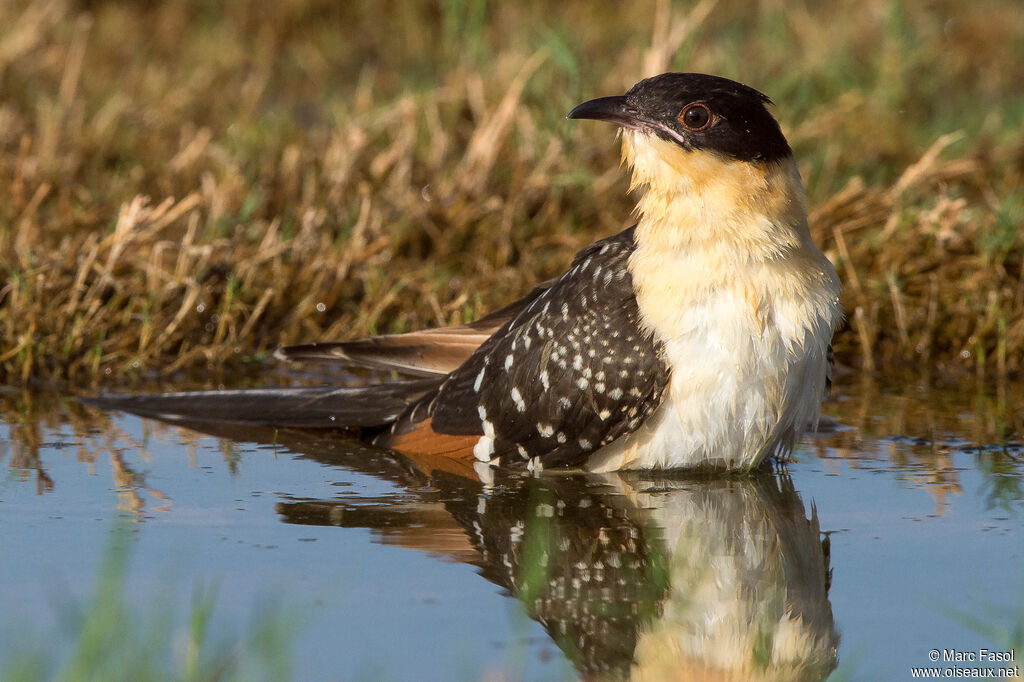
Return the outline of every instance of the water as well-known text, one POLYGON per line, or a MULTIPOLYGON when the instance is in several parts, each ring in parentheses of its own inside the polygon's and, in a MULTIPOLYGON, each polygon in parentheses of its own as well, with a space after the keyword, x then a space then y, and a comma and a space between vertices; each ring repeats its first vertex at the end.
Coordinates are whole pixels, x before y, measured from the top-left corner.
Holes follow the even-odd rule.
POLYGON ((90 611, 104 561, 124 555, 119 588, 137 629, 166 620, 167 659, 180 661, 188 640, 190 609, 196 594, 215 594, 209 639, 258 648, 258 624, 278 624, 280 645, 267 656, 290 660, 294 679, 570 679, 591 674, 653 679, 911 679, 911 667, 982 665, 929 661, 929 651, 1014 650, 1014 661, 989 666, 1021 666, 1024 613, 1024 458, 1015 396, 921 391, 912 385, 886 391, 869 384, 846 386, 825 411, 841 424, 833 432, 808 438, 779 472, 750 479, 695 479, 678 476, 568 475, 500 478, 491 487, 440 471, 429 477, 409 463, 349 440, 248 430, 210 435, 120 414, 106 415, 66 399, 11 392, 3 396, 0 455, 8 470, 0 486, 0 672, 42 649, 51 671, 73 660, 79 616, 90 611))

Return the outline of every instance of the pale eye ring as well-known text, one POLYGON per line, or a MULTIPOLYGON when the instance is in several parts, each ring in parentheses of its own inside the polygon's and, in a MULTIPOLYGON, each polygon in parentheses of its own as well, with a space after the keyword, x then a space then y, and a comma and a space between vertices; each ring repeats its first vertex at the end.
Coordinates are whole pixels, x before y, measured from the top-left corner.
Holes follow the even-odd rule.
POLYGON ((692 132, 697 132, 707 129, 714 122, 714 117, 708 106, 702 103, 698 102, 687 105, 680 113, 677 118, 682 125, 688 130, 692 132))

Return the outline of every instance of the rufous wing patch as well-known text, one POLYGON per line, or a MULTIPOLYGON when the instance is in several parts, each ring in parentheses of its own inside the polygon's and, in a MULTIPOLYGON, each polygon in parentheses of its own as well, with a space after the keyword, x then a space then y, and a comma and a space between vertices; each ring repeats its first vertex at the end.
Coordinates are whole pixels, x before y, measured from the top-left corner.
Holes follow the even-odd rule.
POLYGON ((438 470, 475 480, 477 476, 472 464, 476 459, 473 452, 474 447, 480 439, 480 435, 456 435, 441 433, 434 430, 431 418, 429 418, 422 421, 412 429, 404 433, 392 435, 381 444, 402 453, 426 475, 438 470))

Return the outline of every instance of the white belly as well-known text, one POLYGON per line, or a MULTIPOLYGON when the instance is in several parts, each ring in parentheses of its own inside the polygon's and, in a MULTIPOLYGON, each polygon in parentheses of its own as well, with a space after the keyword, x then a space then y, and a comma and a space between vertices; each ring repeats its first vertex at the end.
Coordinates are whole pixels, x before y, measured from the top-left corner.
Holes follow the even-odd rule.
POLYGON ((661 406, 641 428, 598 451, 586 466, 593 471, 698 467, 751 469, 769 455, 786 453, 807 424, 816 420, 825 384, 827 348, 831 338, 831 322, 808 315, 804 306, 777 302, 771 311, 757 313, 725 291, 680 313, 674 336, 664 340, 671 371, 669 388, 661 406))
POLYGON ((643 325, 665 346, 671 381, 661 406, 642 428, 597 452, 587 467, 600 471, 623 468, 724 467, 749 470, 769 455, 787 451, 808 422, 816 421, 825 383, 828 345, 841 315, 838 277, 829 261, 813 243, 806 220, 806 202, 796 166, 792 159, 766 164, 737 162, 698 153, 679 154, 658 137, 637 133, 624 134, 624 153, 634 167, 634 182, 648 186, 637 207, 641 215, 636 230, 636 248, 628 261, 643 325))

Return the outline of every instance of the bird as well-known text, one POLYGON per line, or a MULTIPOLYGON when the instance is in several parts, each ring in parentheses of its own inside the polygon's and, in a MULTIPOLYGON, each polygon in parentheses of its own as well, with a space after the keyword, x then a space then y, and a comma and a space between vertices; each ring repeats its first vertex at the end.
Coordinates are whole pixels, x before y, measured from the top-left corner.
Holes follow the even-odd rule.
POLYGON ((621 131, 621 156, 631 174, 630 190, 639 193, 634 226, 582 248, 562 275, 537 285, 526 296, 470 324, 346 342, 283 347, 276 355, 290 361, 326 360, 403 371, 420 379, 358 387, 320 386, 100 398, 92 404, 173 421, 217 421, 311 428, 359 428, 365 439, 432 467, 488 479, 496 468, 534 472, 563 468, 601 472, 636 469, 699 469, 749 472, 773 458, 786 457, 803 431, 815 427, 831 381, 832 336, 843 318, 838 273, 810 236, 806 197, 791 147, 768 108, 772 100, 754 88, 718 75, 670 72, 641 80, 624 94, 590 99, 572 109, 566 118, 612 123, 621 131))

